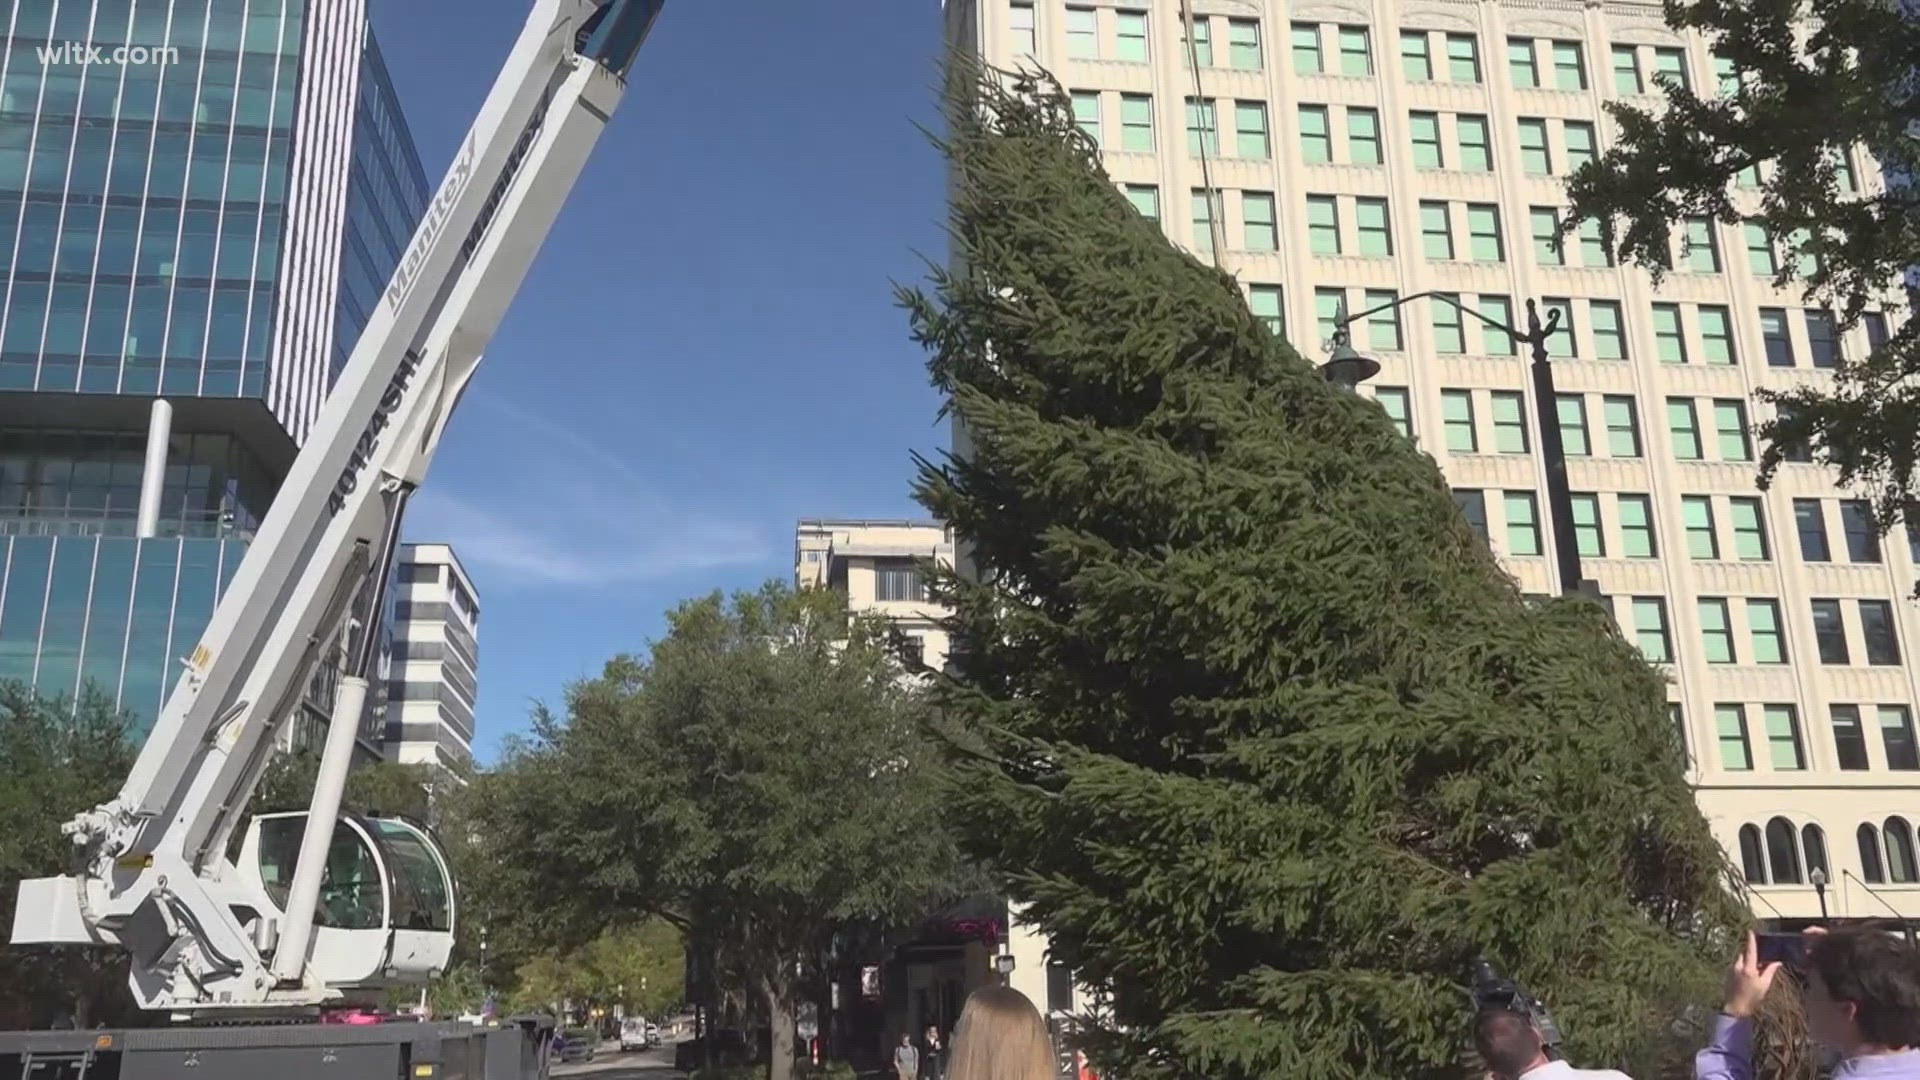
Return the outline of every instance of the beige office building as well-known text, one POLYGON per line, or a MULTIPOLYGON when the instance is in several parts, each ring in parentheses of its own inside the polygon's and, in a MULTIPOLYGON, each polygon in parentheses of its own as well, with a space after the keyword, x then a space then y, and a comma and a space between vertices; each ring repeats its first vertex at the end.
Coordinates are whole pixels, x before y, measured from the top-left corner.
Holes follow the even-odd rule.
MULTIPOLYGON (((947 0, 948 34, 1002 67, 1034 60, 1060 78, 1120 189, 1176 241, 1238 275, 1254 308, 1307 354, 1323 359, 1335 315, 1434 290, 1511 325, 1533 297, 1573 332, 1554 336, 1558 426, 1565 441, 1583 571, 1610 599, 1622 628, 1671 673, 1673 705, 1713 829, 1752 881, 1752 905, 1762 917, 1807 918, 1820 912, 1810 878, 1821 869, 1833 915, 1920 914, 1913 822, 1920 821, 1920 754, 1913 731, 1917 684, 1905 648, 1920 631, 1910 602, 1920 541, 1878 540, 1865 510, 1812 464, 1786 465, 1771 492, 1755 489, 1757 390, 1830 380, 1832 368, 1888 332, 1888 313, 1841 334, 1830 314, 1771 284, 1782 247, 1757 229, 1694 220, 1679 231, 1674 273, 1657 289, 1642 272, 1611 266, 1594 232, 1551 243, 1568 173, 1614 137, 1607 101, 1657 102, 1662 78, 1714 91, 1735 77, 1697 37, 1668 30, 1656 3, 1190 0, 974 0, 947 0)), ((1527 592, 1554 592, 1552 537, 1526 365, 1508 338, 1432 299, 1357 322, 1352 343, 1385 367, 1364 389, 1441 464, 1468 513, 1527 592)), ((1846 181, 1877 184, 1870 160, 1857 158, 1846 181)))

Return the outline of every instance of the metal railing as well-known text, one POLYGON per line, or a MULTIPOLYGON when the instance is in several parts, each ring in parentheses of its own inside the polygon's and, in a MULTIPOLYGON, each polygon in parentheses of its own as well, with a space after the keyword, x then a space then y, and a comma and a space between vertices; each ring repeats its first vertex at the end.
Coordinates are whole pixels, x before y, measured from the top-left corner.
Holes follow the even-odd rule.
MULTIPOLYGON (((0 515, 0 537, 46 537, 63 538, 118 537, 132 538, 138 535, 137 515, 131 511, 68 509, 57 511, 38 510, 0 515)), ((182 517, 164 518, 158 523, 156 536, 160 538, 210 539, 252 541, 254 534, 253 528, 244 527, 227 515, 203 512, 182 517)))

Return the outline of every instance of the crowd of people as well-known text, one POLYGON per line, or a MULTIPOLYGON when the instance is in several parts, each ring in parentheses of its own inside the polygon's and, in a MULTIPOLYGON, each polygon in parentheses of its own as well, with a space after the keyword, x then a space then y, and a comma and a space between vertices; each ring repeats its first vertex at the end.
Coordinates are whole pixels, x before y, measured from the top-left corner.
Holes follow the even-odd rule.
MULTIPOLYGON (((1920 949, 1883 929, 1863 926, 1807 932, 1803 958, 1794 962, 1806 1028, 1827 1054, 1832 1080, 1920 1080, 1920 949)), ((1046 1022, 1027 997, 1003 985, 978 989, 967 1001, 949 1047, 932 1028, 918 1047, 910 1036, 903 1036, 894 1060, 899 1080, 1056 1080, 1056 1063, 1046 1022)), ((1707 1046, 1695 1057, 1695 1080, 1754 1080, 1754 1015, 1786 968, 1783 961, 1763 962, 1753 934, 1728 971, 1725 994, 1707 1046)), ((1473 1039, 1491 1080, 1632 1080, 1619 1071, 1579 1069, 1558 1058, 1530 1015, 1503 1009, 1487 1009, 1474 1016, 1473 1039)))

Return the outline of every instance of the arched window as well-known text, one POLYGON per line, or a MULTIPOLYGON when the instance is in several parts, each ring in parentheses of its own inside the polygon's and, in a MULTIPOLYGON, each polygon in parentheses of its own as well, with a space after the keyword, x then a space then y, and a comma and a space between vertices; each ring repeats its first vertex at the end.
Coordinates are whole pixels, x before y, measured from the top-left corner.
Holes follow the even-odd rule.
POLYGON ((1759 829, 1752 824, 1742 825, 1739 831, 1739 842, 1743 872, 1747 882, 1751 884, 1767 884, 1767 868, 1759 829))
POLYGON ((1857 830, 1857 840, 1864 881, 1870 884, 1880 884, 1885 882, 1880 839, 1878 831, 1871 823, 1862 823, 1857 830))
POLYGON ((1888 878, 1891 883, 1913 883, 1920 880, 1920 869, 1916 869, 1916 862, 1913 833, 1907 821, 1898 816, 1887 818, 1883 825, 1887 855, 1888 878))
POLYGON ((1805 856, 1806 868, 1810 878, 1813 871, 1817 869, 1831 882, 1833 878, 1829 864, 1823 830, 1818 825, 1808 824, 1802 828, 1802 846, 1805 856))
POLYGON ((1765 836, 1772 882, 1776 884, 1800 884, 1802 877, 1796 832, 1793 824, 1783 817, 1774 817, 1767 825, 1765 836))

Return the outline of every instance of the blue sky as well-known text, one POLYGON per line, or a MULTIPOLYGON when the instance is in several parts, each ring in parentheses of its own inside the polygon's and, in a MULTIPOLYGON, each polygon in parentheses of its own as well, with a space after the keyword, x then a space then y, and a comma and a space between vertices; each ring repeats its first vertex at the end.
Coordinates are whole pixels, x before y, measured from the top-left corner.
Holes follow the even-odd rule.
MULTIPOLYGON (((504 735, 523 729, 531 701, 559 702, 563 688, 620 652, 639 652, 662 632, 664 612, 685 598, 792 576, 794 521, 809 516, 924 516, 910 498, 911 450, 936 451, 946 440, 920 353, 892 301, 890 282, 923 277, 922 255, 942 255, 943 167, 914 124, 930 120, 940 47, 939 0, 861 0, 853 3, 669 0, 623 102, 498 335, 414 505, 409 537, 453 542, 482 593, 477 756, 490 760, 504 735)), ((435 185, 525 19, 529 0, 374 0, 373 21, 429 175, 435 185)))

